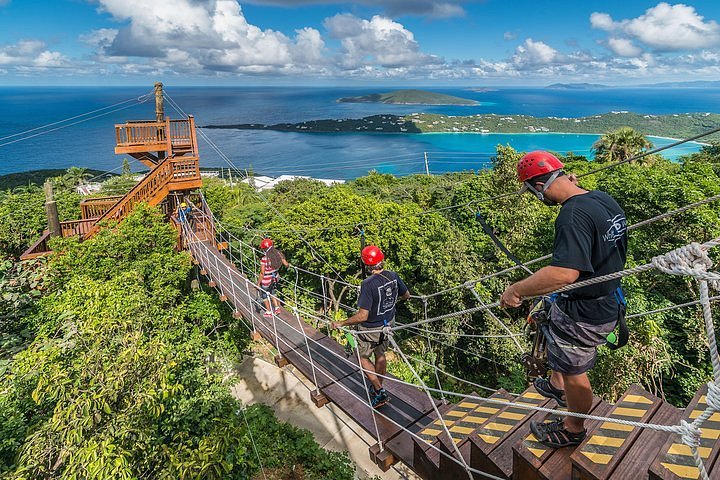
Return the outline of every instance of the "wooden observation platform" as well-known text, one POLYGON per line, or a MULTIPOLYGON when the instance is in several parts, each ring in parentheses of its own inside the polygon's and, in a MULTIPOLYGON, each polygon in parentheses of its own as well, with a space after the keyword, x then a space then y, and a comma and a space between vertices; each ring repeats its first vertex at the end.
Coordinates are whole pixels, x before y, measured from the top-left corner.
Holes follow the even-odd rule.
POLYGON ((89 238, 96 234, 104 220, 122 221, 132 210, 135 204, 142 202, 154 206, 165 204, 166 213, 176 211, 177 205, 169 197, 170 192, 177 192, 179 197, 202 186, 200 173, 195 121, 193 116, 178 120, 172 120, 164 115, 162 84, 155 85, 156 120, 132 121, 115 125, 116 137, 115 153, 129 155, 145 164, 151 170, 126 195, 114 197, 86 198, 81 203, 81 219, 63 222, 49 220, 51 227, 29 248, 20 257, 24 260, 34 258, 49 253, 48 240, 53 236, 89 238))

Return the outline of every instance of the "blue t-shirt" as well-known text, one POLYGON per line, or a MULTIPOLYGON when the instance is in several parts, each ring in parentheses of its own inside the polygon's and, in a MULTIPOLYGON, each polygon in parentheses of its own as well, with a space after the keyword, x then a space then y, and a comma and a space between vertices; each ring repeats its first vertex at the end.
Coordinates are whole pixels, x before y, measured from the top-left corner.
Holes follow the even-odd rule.
POLYGON ((394 319, 396 303, 399 297, 404 295, 408 290, 405 284, 395 272, 385 270, 372 275, 362 282, 358 302, 358 307, 369 311, 367 322, 363 322, 362 326, 370 328, 380 327, 390 323, 394 319))

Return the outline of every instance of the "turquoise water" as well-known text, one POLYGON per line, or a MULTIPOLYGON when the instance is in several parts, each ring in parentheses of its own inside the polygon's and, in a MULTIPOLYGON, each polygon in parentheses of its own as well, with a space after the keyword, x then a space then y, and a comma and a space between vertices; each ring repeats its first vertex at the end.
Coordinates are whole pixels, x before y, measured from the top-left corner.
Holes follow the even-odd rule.
MULTIPOLYGON (((225 151, 243 151, 241 160, 232 160, 239 165, 243 165, 242 158, 252 158, 253 171, 273 176, 283 174, 295 174, 329 178, 352 178, 363 175, 372 169, 385 173, 405 175, 425 172, 425 153, 427 153, 428 168, 431 173, 484 169, 488 167, 498 145, 509 145, 519 151, 542 149, 592 157, 591 146, 601 136, 590 134, 552 134, 548 133, 514 134, 431 133, 427 134, 364 134, 360 133, 328 134, 239 130, 207 130, 207 134, 225 151), (285 150, 286 145, 292 145, 292 153, 285 150)), ((690 143, 664 151, 662 155, 672 159, 699 150, 702 145, 695 143, 690 143)), ((649 137, 656 148, 673 143, 672 139, 649 137)))
MULTIPOLYGON (((383 113, 400 115, 419 111, 452 115, 468 115, 488 113, 570 117, 584 116, 620 110, 658 114, 708 111, 709 105, 720 105, 720 89, 607 89, 599 91, 556 90, 541 88, 498 88, 480 93, 461 88, 433 89, 439 92, 473 99, 482 103, 477 106, 432 106, 337 103, 337 98, 388 90, 383 88, 203 87, 174 88, 167 86, 166 90, 184 110, 195 115, 198 125, 237 123, 276 123, 328 118, 354 118, 383 113)), ((598 135, 556 134, 307 134, 292 132, 208 130, 207 134, 239 169, 251 166, 257 172, 271 175, 295 174, 344 179, 365 175, 370 168, 401 175, 424 172, 426 151, 431 173, 485 168, 498 144, 508 144, 519 150, 545 149, 587 155, 598 135)), ((114 155, 114 124, 130 120, 154 118, 153 102, 141 104, 65 128, 45 128, 26 135, 8 136, 113 104, 149 92, 148 87, 0 87, 0 109, 4 119, 0 126, 0 174, 44 168, 66 168, 73 166, 119 171, 123 157, 114 155)), ((200 138, 201 165, 207 167, 228 167, 227 163, 200 138)), ((699 144, 682 146, 664 154, 671 158, 698 150, 699 144)), ((167 112, 173 119, 181 116, 168 105, 167 112)), ((667 144, 669 140, 651 139, 656 146, 667 144)), ((142 166, 133 161, 133 168, 141 170, 142 166)))

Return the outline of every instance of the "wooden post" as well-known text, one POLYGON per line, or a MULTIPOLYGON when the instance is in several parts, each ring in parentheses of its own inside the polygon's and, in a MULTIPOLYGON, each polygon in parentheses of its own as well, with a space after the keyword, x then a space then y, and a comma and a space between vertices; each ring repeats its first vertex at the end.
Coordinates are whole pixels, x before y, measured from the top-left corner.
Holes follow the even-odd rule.
POLYGON ((48 224, 48 228, 51 236, 53 237, 62 236, 58 212, 56 203, 54 200, 52 184, 47 180, 44 185, 44 189, 46 198, 45 208, 48 224))
POLYGON ((164 105, 163 90, 163 86, 162 82, 156 82, 154 86, 155 94, 155 104, 156 122, 164 122, 164 105))

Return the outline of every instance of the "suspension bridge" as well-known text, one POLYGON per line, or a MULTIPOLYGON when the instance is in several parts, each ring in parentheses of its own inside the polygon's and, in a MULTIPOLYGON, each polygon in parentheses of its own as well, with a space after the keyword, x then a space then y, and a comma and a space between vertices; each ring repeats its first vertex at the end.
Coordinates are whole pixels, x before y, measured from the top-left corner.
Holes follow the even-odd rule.
MULTIPOLYGON (((386 374, 384 384, 393 401, 377 410, 369 406, 367 379, 359 362, 358 350, 348 351, 318 327, 328 324, 329 318, 303 307, 297 300, 298 275, 317 275, 325 286, 325 277, 294 266, 296 281, 289 288, 295 295, 277 298, 283 307, 269 318, 258 314, 256 251, 229 232, 216 219, 201 194, 196 195, 190 222, 173 217, 179 202, 201 186, 197 134, 193 117, 185 113, 158 85, 156 89, 156 119, 116 125, 116 153, 127 154, 149 166, 150 172, 124 196, 85 200, 81 206, 82 218, 72 222, 50 222, 51 228, 21 256, 24 260, 47 254, 50 236, 78 236, 87 240, 96 234, 106 220, 123 221, 139 202, 162 206, 178 233, 178 248, 189 251, 201 274, 231 308, 236 318, 247 326, 254 339, 263 339, 275 348, 277 366, 293 365, 316 385, 311 397, 318 409, 332 401, 377 440, 368 453, 381 470, 401 461, 423 478, 558 479, 595 479, 626 478, 675 479, 720 478, 720 363, 710 305, 719 298, 710 296, 710 288, 720 289, 720 274, 714 272, 707 251, 720 245, 720 238, 694 243, 654 258, 650 262, 624 271, 571 285, 563 290, 657 270, 669 275, 683 275, 698 283, 699 300, 652 311, 644 314, 701 304, 714 376, 684 409, 678 409, 640 387, 632 386, 614 405, 596 398, 588 415, 565 411, 530 388, 519 394, 476 385, 481 392, 465 394, 427 385, 395 338, 399 331, 430 332, 420 327, 449 318, 482 312, 502 324, 492 311, 498 304, 483 302, 474 288, 476 284, 522 267, 517 266, 437 292, 412 297, 426 304, 428 299, 458 289, 470 289, 476 296, 478 306, 433 317, 425 314, 423 319, 382 329, 390 339, 394 352, 416 379, 411 383, 386 374), (587 419, 588 437, 578 447, 555 450, 542 446, 528 430, 529 421, 546 421, 565 414, 587 419), (171 120, 164 115, 164 98, 181 114, 182 120, 171 120), (460 399, 451 404, 446 398, 460 399)), ((720 199, 720 194, 635 224, 632 230, 720 199)), ((200 130, 199 135, 235 169, 230 159, 200 130)), ((507 338, 515 340, 518 334, 503 324, 507 338)), ((289 226, 310 248, 301 231, 289 226)), ((313 294, 326 302, 325 292, 313 294)), ((285 217, 268 202, 277 217, 285 217)), ((523 265, 541 262, 545 256, 523 265)), ((601 171, 611 166, 603 166, 590 173, 601 171)), ((470 207, 468 203, 451 208, 470 207)))

